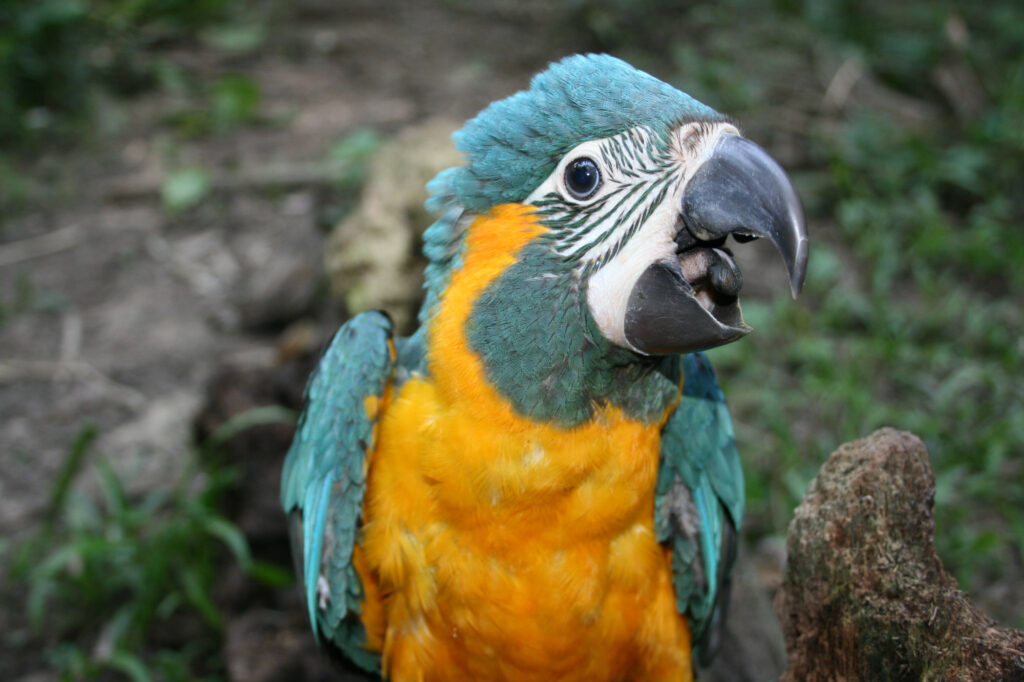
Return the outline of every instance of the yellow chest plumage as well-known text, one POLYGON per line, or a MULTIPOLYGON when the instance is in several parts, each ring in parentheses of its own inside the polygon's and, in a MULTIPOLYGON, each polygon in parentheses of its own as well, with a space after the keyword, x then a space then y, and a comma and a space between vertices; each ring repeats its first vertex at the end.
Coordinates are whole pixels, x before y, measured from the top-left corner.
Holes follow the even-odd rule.
POLYGON ((470 226, 462 266, 454 272, 429 331, 428 378, 414 376, 386 401, 370 463, 370 476, 364 510, 364 535, 354 557, 367 594, 362 613, 370 647, 382 651, 385 670, 394 680, 579 679, 689 679, 689 634, 683 619, 676 614, 668 554, 657 542, 653 530, 653 498, 662 426, 629 419, 616 408, 600 408, 590 422, 569 430, 522 418, 487 382, 479 358, 467 347, 464 330, 471 308, 479 293, 514 261, 517 250, 545 229, 532 221, 526 207, 511 205, 497 208, 470 226))

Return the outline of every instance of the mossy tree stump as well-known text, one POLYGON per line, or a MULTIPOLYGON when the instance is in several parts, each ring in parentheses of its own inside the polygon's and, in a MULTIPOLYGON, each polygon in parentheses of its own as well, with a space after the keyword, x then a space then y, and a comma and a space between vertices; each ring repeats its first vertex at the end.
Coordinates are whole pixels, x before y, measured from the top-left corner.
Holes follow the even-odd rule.
POLYGON ((827 680, 1024 680, 1024 632, 1001 627, 971 603, 943 567, 934 547, 934 478, 924 444, 912 434, 884 428, 866 438, 844 445, 832 454, 810 486, 789 527, 785 579, 776 600, 776 611, 783 625, 790 665, 780 682, 827 680))

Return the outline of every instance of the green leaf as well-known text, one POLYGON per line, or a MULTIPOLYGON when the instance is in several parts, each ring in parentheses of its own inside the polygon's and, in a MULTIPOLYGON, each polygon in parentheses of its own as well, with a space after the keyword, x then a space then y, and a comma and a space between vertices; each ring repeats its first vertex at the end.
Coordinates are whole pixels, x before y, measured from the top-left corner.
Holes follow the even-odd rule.
POLYGON ((211 184, 209 176, 201 167, 185 167, 169 173, 164 179, 162 187, 162 199, 165 209, 176 213, 195 206, 208 194, 211 184))
POLYGON ((220 614, 207 589, 197 572, 197 567, 188 564, 180 573, 179 580, 189 603, 193 605, 207 623, 218 631, 222 630, 223 624, 220 614))
POLYGON ((233 54, 241 54, 251 52, 258 48, 265 42, 267 33, 265 25, 257 22, 247 23, 227 24, 214 26, 203 32, 202 40, 209 45, 222 52, 233 54))
POLYGON ((112 642, 115 651, 121 649, 124 644, 126 638, 126 634, 130 633, 130 629, 137 610, 136 603, 130 602, 121 606, 110 620, 105 627, 105 634, 109 637, 108 641, 112 642))
POLYGON ((175 613, 182 602, 182 595, 178 592, 167 593, 158 604, 155 610, 155 615, 161 619, 166 619, 175 613))
POLYGON ((382 144, 382 138, 379 133, 371 129, 360 129, 333 143, 329 151, 328 160, 339 167, 338 185, 341 190, 351 191, 359 187, 365 178, 368 167, 370 162, 382 144))
POLYGON ((379 147, 382 141, 381 135, 374 130, 366 128, 357 130, 331 144, 328 157, 333 161, 344 163, 362 163, 372 157, 379 147))
POLYGON ((205 444, 206 447, 219 447, 240 433, 254 427, 273 424, 279 424, 294 425, 297 420, 297 415, 294 411, 279 405, 271 405, 251 408, 243 412, 234 415, 220 425, 209 435, 205 444))
POLYGON ((106 506, 106 511, 109 516, 116 519, 121 517, 128 502, 124 487, 108 461, 104 458, 99 458, 96 462, 96 468, 101 490, 106 506))
POLYGON ((239 74, 228 74, 220 78, 214 83, 210 96, 210 112, 214 129, 224 130, 249 121, 255 117, 261 101, 261 89, 255 81, 247 76, 239 74))
POLYGON ((106 663, 111 667, 123 673, 129 677, 134 682, 150 682, 151 678, 148 668, 140 658, 134 654, 123 650, 116 650, 110 656, 106 663))
POLYGON ((32 628, 39 628, 42 624, 48 603, 57 590, 58 583, 50 576, 34 576, 30 583, 27 597, 26 610, 32 628))
POLYGON ((247 540, 239 528, 222 517, 213 516, 205 520, 204 525, 207 532, 219 539, 226 545, 240 565, 247 569, 252 565, 252 559, 247 540))
POLYGON ((284 587, 295 583, 295 575, 293 571, 269 562, 255 560, 250 564, 248 572, 251 577, 267 586, 274 588, 284 587))
POLYGON ((47 507, 45 525, 46 532, 51 532, 59 514, 63 511, 69 488, 80 469, 86 453, 98 434, 94 424, 85 424, 79 431, 65 456, 51 492, 50 502, 47 507))
POLYGON ((169 92, 177 94, 182 94, 188 92, 189 82, 188 77, 183 69, 171 59, 167 58, 159 58, 154 61, 153 67, 154 77, 161 88, 169 92))

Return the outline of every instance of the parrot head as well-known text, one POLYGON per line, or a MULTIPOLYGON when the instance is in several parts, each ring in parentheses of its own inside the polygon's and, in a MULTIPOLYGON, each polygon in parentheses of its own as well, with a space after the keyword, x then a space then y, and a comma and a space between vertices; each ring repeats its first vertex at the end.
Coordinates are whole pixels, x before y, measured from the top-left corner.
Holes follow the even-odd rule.
POLYGON ((579 55, 562 60, 534 78, 530 89, 491 105, 455 135, 456 144, 469 159, 468 165, 445 172, 432 184, 434 192, 468 210, 481 212, 499 203, 520 202, 535 206, 541 221, 552 230, 544 238, 549 251, 575 270, 586 295, 587 306, 602 334, 614 344, 645 355, 679 353, 707 349, 735 341, 752 330, 744 323, 739 303, 742 275, 726 242, 731 235, 736 243, 766 237, 776 246, 786 266, 793 296, 802 288, 809 248, 800 201, 784 171, 760 146, 743 137, 729 119, 687 95, 616 58, 605 55, 579 55))
POLYGON ((503 203, 527 204, 546 231, 517 257, 519 262, 477 301, 475 345, 501 382, 501 366, 533 344, 542 350, 513 364, 533 368, 550 356, 596 355, 592 348, 606 343, 635 357, 659 358, 732 343, 749 332, 738 303, 743 279, 728 243, 768 238, 783 257, 794 297, 802 286, 809 252, 801 203, 784 171, 762 148, 744 137, 729 119, 693 98, 618 59, 605 55, 576 55, 554 64, 533 78, 530 88, 489 106, 453 136, 467 164, 441 173, 428 187, 433 197, 427 206, 446 213, 425 235, 428 266, 425 319, 445 283, 445 274, 455 266, 469 219, 503 203), (561 326, 534 331, 537 340, 524 338, 522 329, 537 329, 536 317, 556 319, 561 326), (579 335, 589 340, 574 347, 552 348, 552 344, 579 335))

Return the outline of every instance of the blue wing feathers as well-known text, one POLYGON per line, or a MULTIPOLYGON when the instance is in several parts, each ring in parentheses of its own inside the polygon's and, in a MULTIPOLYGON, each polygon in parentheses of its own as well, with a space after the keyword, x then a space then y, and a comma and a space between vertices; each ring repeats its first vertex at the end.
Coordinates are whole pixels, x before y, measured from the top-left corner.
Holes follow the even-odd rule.
POLYGON ((693 447, 687 448, 689 459, 694 462, 698 462, 710 480, 714 491, 731 515, 735 525, 739 527, 744 512, 744 488, 741 461, 735 445, 735 438, 731 419, 726 402, 709 361, 703 353, 694 353, 684 357, 684 390, 683 403, 679 408, 691 411, 694 423, 692 432, 684 439, 695 438, 693 447))
POLYGON ((360 647, 365 636, 357 619, 350 617, 358 614, 363 590, 351 561, 357 538, 365 485, 366 458, 373 445, 373 427, 377 415, 367 413, 367 398, 381 397, 391 377, 393 361, 390 345, 392 324, 384 313, 366 312, 352 319, 339 329, 307 386, 306 406, 284 465, 281 493, 282 505, 287 512, 299 512, 302 523, 302 572, 307 609, 318 639, 325 636, 361 665, 375 670, 376 660, 360 647), (320 602, 320 582, 325 578, 328 582, 330 598, 320 602))
MULTIPOLYGON (((317 485, 315 480, 308 486, 304 501, 308 507, 303 506, 303 536, 304 540, 303 553, 304 583, 308 614, 311 622, 314 626, 316 622, 317 590, 326 521, 330 497, 330 490, 334 477, 328 472, 317 485)), ((319 638, 318 628, 314 627, 314 633, 319 638)))
POLYGON ((698 655, 713 645, 715 625, 722 621, 715 610, 727 601, 725 576, 730 568, 735 532, 740 526, 744 506, 742 473, 729 413, 710 364, 702 352, 683 357, 684 387, 680 403, 663 430, 661 454, 656 492, 655 529, 660 541, 668 543, 671 548, 677 608, 689 618, 698 655))

